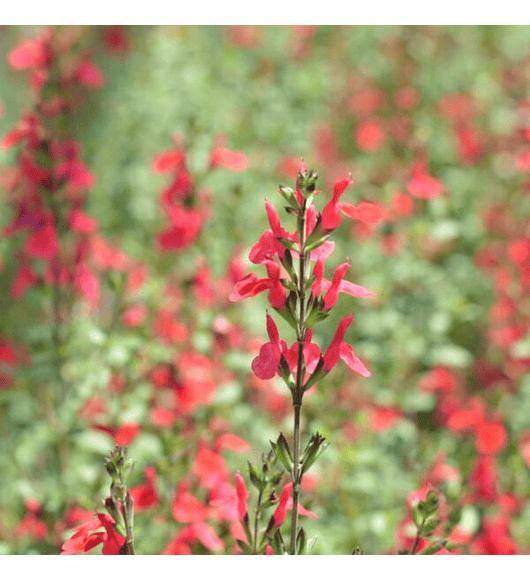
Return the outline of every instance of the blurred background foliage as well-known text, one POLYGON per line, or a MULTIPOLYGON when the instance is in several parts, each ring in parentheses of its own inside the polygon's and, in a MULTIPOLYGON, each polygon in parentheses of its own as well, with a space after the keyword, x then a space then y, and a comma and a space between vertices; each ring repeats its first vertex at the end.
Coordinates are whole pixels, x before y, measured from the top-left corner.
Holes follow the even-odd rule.
MULTIPOLYGON (((122 56, 109 52, 101 40, 105 27, 88 27, 84 33, 94 61, 105 72, 106 86, 90 93, 69 121, 69 130, 82 145, 82 158, 98 180, 88 195, 87 212, 96 219, 104 236, 134 259, 148 264, 151 275, 139 297, 153 308, 161 301, 165 280, 191 278, 200 256, 206 256, 214 279, 223 276, 236 248, 244 255, 268 226, 263 204, 267 197, 280 208, 277 184, 292 185, 295 172, 285 169, 285 159, 302 159, 319 173, 322 196, 328 199, 334 180, 352 171, 354 183, 343 196, 351 204, 370 199, 390 209, 395 192, 406 190, 410 169, 418 158, 427 159, 429 173, 443 184, 444 194, 434 199, 416 199, 413 213, 380 223, 367 234, 345 219, 335 234, 334 266, 351 257, 350 279, 378 292, 376 301, 342 298, 330 318, 314 330, 317 343, 327 346, 341 317, 353 311, 355 318, 348 339, 373 373, 369 379, 352 378, 346 369, 338 369, 308 397, 304 425, 323 433, 332 443, 314 469, 319 481, 303 502, 320 517, 305 524, 309 535, 318 535, 317 554, 345 554, 359 544, 367 554, 387 553, 396 546, 396 529, 406 513, 406 497, 418 487, 440 452, 459 475, 449 492, 459 499, 470 493, 469 476, 477 454, 474 441, 447 429, 437 417, 438 394, 418 387, 426 373, 440 365, 460 376, 467 394, 479 396, 504 419, 510 440, 498 455, 498 490, 525 500, 530 490, 528 471, 518 441, 530 428, 530 382, 524 373, 508 391, 500 385, 486 389, 474 371, 474 362, 482 357, 501 367, 506 354, 488 340, 489 312, 495 300, 495 283, 475 263, 474 254, 493 236, 482 220, 484 208, 494 203, 510 209, 516 221, 525 224, 530 203, 523 191, 526 177, 513 162, 523 145, 513 137, 520 129, 519 101, 529 98, 530 26, 237 27, 127 26, 128 50, 122 56), (152 174, 151 163, 157 154, 172 147, 171 135, 183 134, 192 175, 205 173, 213 141, 222 134, 228 147, 247 154, 250 167, 240 174, 222 170, 206 175, 200 185, 211 193, 211 214, 197 243, 178 254, 160 254, 154 239, 164 224, 158 198, 167 178, 152 174), (482 137, 482 153, 466 163, 455 144, 455 119, 443 113, 443 98, 465 94, 473 101, 472 126, 482 137), (360 145, 356 133, 363 119, 376 116, 386 135, 374 150, 360 145), (373 412, 380 408, 397 410, 397 419, 384 428, 374 426, 373 412), (367 87, 382 97, 374 112, 359 113, 367 87), (404 88, 412 90, 411 103, 399 105, 398 92, 404 88)), ((129 450, 138 463, 133 478, 140 482, 144 468, 167 456, 167 446, 184 445, 177 432, 168 437, 147 425, 152 385, 140 376, 139 350, 147 351, 152 361, 163 361, 175 355, 174 347, 154 342, 147 328, 120 328, 80 310, 70 325, 61 374, 69 388, 56 411, 70 445, 60 486, 52 466, 56 437, 47 420, 47 396, 34 387, 55 380, 49 348, 49 322, 36 314, 46 309, 47 296, 34 288, 19 302, 10 298, 16 240, 0 240, 5 265, 1 275, 1 335, 28 347, 33 365, 16 371, 16 387, 1 390, 0 500, 3 553, 56 553, 56 546, 25 537, 12 541, 8 534, 24 516, 24 500, 37 497, 51 523, 74 498, 90 510, 108 487, 100 461, 113 442, 108 434, 89 429, 77 416, 82 401, 104 390, 116 370, 135 378, 135 387, 107 402, 116 421, 138 421, 144 428, 129 450)), ((250 400, 248 376, 253 354, 243 350, 226 353, 222 363, 237 377, 219 386, 214 403, 197 409, 194 421, 204 429, 213 415, 226 419, 238 435, 250 443, 255 460, 279 431, 291 433, 290 413, 276 415, 250 400)), ((265 337, 265 294, 226 310, 221 304, 196 312, 193 343, 199 353, 210 353, 212 320, 223 314, 253 335, 265 337)), ((0 59, 1 135, 11 129, 31 103, 25 76, 0 59)), ((168 529, 155 526, 148 515, 137 515, 137 544, 144 553, 161 553, 168 540, 168 529)), ((523 507, 511 521, 511 535, 524 552, 530 545, 530 509, 523 507)), ((497 507, 467 502, 461 525, 478 534, 482 517, 497 507)), ((1 27, 0 52, 5 55, 22 37, 35 35, 34 27, 1 27)), ((228 452, 230 471, 245 470, 247 456, 228 452)), ((0 166, 16 164, 16 150, 0 151, 0 166)), ((1 227, 13 220, 7 205, 0 213, 1 227)), ((170 494, 186 470, 182 467, 171 484, 162 493, 170 494)), ((281 336, 289 337, 290 329, 279 320, 281 336)), ((198 309, 188 295, 188 310, 198 309)))

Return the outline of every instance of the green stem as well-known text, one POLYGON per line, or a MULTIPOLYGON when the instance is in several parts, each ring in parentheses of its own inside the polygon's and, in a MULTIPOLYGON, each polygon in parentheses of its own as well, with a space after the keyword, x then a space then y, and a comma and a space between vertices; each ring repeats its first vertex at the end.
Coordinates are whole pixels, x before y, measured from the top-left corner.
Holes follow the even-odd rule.
POLYGON ((416 552, 418 548, 422 535, 423 527, 425 523, 425 519, 424 518, 421 524, 418 528, 414 543, 410 552, 410 555, 415 555, 416 552))
POLYGON ((136 555, 134 544, 134 539, 131 524, 127 515, 127 511, 122 506, 122 512, 124 520, 126 535, 126 541, 122 549, 123 551, 123 555, 136 555))
POLYGON ((255 514, 254 529, 254 533, 252 551, 253 554, 257 554, 258 542, 258 529, 261 516, 261 511, 262 489, 259 492, 255 514))
POLYGON ((296 542, 298 523, 298 511, 300 488, 300 481, 301 479, 299 471, 300 449, 300 419, 301 403, 294 406, 294 417, 293 470, 293 483, 292 494, 293 502, 291 526, 290 547, 290 555, 296 555, 296 542))
POLYGON ((303 392, 303 381, 305 372, 303 350, 307 330, 305 326, 305 265, 306 261, 305 242, 306 216, 306 203, 304 199, 298 222, 298 232, 300 244, 299 274, 297 291, 299 307, 299 316, 297 330, 297 337, 298 349, 296 382, 293 392, 294 424, 293 433, 293 480, 292 497, 293 501, 290 542, 290 555, 296 555, 296 541, 298 529, 298 510, 301 478, 300 467, 300 423, 303 392))

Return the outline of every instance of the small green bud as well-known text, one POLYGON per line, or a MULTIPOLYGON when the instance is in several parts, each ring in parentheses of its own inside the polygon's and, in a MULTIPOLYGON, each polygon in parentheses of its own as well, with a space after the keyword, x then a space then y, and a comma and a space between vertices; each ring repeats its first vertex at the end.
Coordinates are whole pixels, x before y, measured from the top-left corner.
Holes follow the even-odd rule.
POLYGON ((418 529, 419 528, 421 527, 423 521, 423 517, 422 512, 420 509, 419 504, 415 504, 412 508, 412 512, 414 523, 418 529))
POLYGON ((273 450, 277 458, 280 462, 289 473, 292 471, 292 455, 287 441, 281 432, 276 443, 270 442, 273 450))
POLYGON ((262 481, 259 473, 257 469, 249 462, 248 461, 249 473, 249 474, 251 482, 256 488, 261 489, 262 483, 262 481))
POLYGON ((299 530, 296 540, 296 543, 297 547, 296 552, 298 555, 302 555, 306 554, 307 546, 307 539, 305 531, 302 527, 299 530))
POLYGON ((440 520, 436 518, 431 518, 433 519, 428 519, 424 524, 422 529, 423 535, 427 536, 433 532, 440 524, 440 520))
POLYGON ((308 444, 302 456, 301 463, 302 464, 300 477, 306 472, 307 472, 319 456, 328 446, 325 442, 325 438, 317 432, 316 434, 312 435, 308 444))

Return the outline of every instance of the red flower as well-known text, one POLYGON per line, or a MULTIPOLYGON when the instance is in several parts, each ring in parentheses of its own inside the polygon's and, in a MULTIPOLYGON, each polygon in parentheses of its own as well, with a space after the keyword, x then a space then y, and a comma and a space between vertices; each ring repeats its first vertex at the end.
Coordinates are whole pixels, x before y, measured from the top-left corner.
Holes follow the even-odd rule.
POLYGON ((334 367, 340 358, 354 371, 366 377, 371 375, 362 362, 355 356, 351 346, 342 341, 347 330, 353 319, 351 315, 342 319, 338 327, 334 337, 324 356, 324 370, 329 371, 334 367))
POLYGON ((130 260, 120 249, 113 246, 104 239, 98 236, 92 239, 90 249, 91 249, 92 257, 97 267, 101 270, 110 270, 125 271, 129 264, 130 260))
POLYGON ((170 210, 169 218, 171 223, 170 227, 158 235, 158 243, 159 249, 163 252, 182 250, 189 246, 195 240, 199 233, 206 216, 200 211, 194 208, 186 209, 180 206, 172 206, 170 210))
POLYGON ((477 162, 480 158, 482 154, 482 145, 480 136, 477 130, 466 124, 459 124, 455 131, 456 146, 459 157, 464 164, 472 164, 477 162))
POLYGON ((410 194, 414 197, 422 199, 429 199, 441 196, 443 194, 444 188, 441 182, 428 174, 423 163, 419 162, 413 166, 411 178, 407 184, 407 188, 410 194))
POLYGON ((230 433, 226 433, 221 435, 216 439, 215 444, 215 450, 224 449, 229 449, 235 452, 246 452, 251 448, 248 442, 237 436, 230 433))
MULTIPOLYGON (((289 482, 284 487, 281 493, 278 506, 273 514, 274 527, 278 527, 281 526, 285 519, 287 511, 293 508, 292 491, 293 483, 289 482)), ((317 520, 317 516, 299 504, 298 509, 298 513, 301 515, 308 516, 317 520)))
POLYGON ((334 190, 332 198, 325 207, 322 212, 322 228, 326 231, 334 230, 339 226, 341 221, 340 214, 341 208, 338 200, 345 190, 353 181, 349 179, 342 179, 344 180, 337 181, 334 186, 334 190))
POLYGON ((280 267, 274 262, 268 260, 265 264, 269 278, 270 287, 268 297, 270 303, 275 309, 280 310, 284 308, 286 301, 286 294, 280 276, 280 267))
POLYGON ((242 477, 238 471, 235 476, 236 478, 236 486, 237 502, 238 516, 241 521, 243 521, 248 512, 247 503, 247 499, 250 494, 247 489, 244 481, 242 477))
POLYGON ((275 262, 269 261, 265 261, 269 277, 267 278, 260 278, 254 273, 249 274, 236 283, 229 296, 229 301, 236 302, 249 297, 252 297, 266 290, 269 290, 269 302, 276 309, 280 310, 285 306, 286 298, 285 290, 280 278, 280 268, 275 262))
POLYGON ((214 488, 221 482, 225 481, 228 474, 228 470, 224 459, 217 453, 207 448, 203 442, 199 442, 199 450, 192 466, 192 472, 199 477, 200 485, 210 488, 214 488))
POLYGON ((17 363, 18 359, 14 350, 11 344, 5 340, 0 337, 0 364, 3 363, 11 364, 12 365, 17 363))
POLYGON ((22 297, 28 288, 38 285, 39 279, 24 258, 17 256, 20 263, 20 267, 13 280, 11 287, 11 295, 14 299, 18 299, 22 297))
POLYGON ((223 146, 224 139, 220 138, 211 153, 210 160, 210 169, 221 166, 236 172, 244 171, 248 165, 248 158, 243 152, 230 150, 224 147, 223 146))
POLYGON ((28 500, 26 503, 27 512, 23 519, 13 532, 16 537, 26 536, 30 536, 36 540, 41 541, 45 539, 48 533, 48 529, 45 523, 40 519, 42 510, 39 504, 34 500, 28 500))
POLYGON ((356 142, 360 149, 370 152, 374 152, 378 150, 383 146, 386 139, 386 136, 379 119, 374 118, 368 120, 362 121, 357 127, 355 134, 356 142))
POLYGON ((191 523, 205 520, 209 515, 208 507, 206 506, 188 492, 189 487, 189 483, 183 481, 178 487, 174 500, 172 510, 172 514, 176 521, 182 523, 191 523))
POLYGON ((118 555, 126 539, 116 532, 114 520, 107 514, 98 513, 95 518, 90 521, 79 526, 74 534, 67 540, 63 543, 62 548, 61 555, 72 555, 90 551, 99 544, 103 542, 103 549, 102 553, 105 555, 118 555), (94 531, 104 526, 105 531, 96 532, 94 531))
POLYGON ((18 70, 22 70, 31 68, 35 68, 47 65, 51 62, 52 56, 47 42, 44 39, 39 38, 28 40, 23 41, 9 52, 8 57, 8 61, 11 66, 18 70))
MULTIPOLYGON (((316 344, 311 342, 312 336, 312 331, 310 328, 306 333, 303 348, 303 353, 306 371, 309 374, 313 373, 319 363, 321 356, 320 347, 316 344)), ((282 350, 286 360, 293 375, 296 374, 298 366, 298 352, 299 346, 296 341, 288 350, 282 340, 282 350)))
POLYGON ((110 52, 120 56, 125 54, 129 51, 130 45, 128 34, 123 26, 114 25, 112 26, 105 26, 103 37, 103 41, 107 50, 110 52))
POLYGON ((24 247, 28 254, 34 258, 50 261, 54 259, 59 249, 59 242, 54 224, 53 223, 52 218, 47 216, 43 224, 30 235, 26 240, 24 247))
POLYGON ((479 424, 477 431, 477 449, 479 453, 488 454, 493 454, 498 452, 504 448, 507 442, 507 433, 504 424, 500 422, 488 422, 484 421, 479 424))
POLYGON ((447 422, 448 429, 458 431, 468 429, 473 429, 479 426, 484 420, 484 404, 482 400, 477 398, 475 398, 470 401, 469 407, 458 409, 452 413, 447 422))
POLYGON ((325 290, 328 283, 329 287, 324 297, 324 306, 325 310, 329 310, 334 306, 337 301, 339 292, 343 292, 354 297, 375 297, 375 294, 361 286, 356 285, 350 282, 342 280, 345 274, 350 265, 347 261, 336 268, 333 278, 330 285, 327 280, 323 280, 322 285, 325 290))
POLYGON ((497 491, 496 487, 497 475, 494 456, 489 455, 480 457, 476 462, 471 472, 469 480, 475 491, 473 496, 480 502, 491 503, 495 503, 497 496, 497 491))
POLYGON ((175 320, 175 315, 170 311, 165 309, 161 309, 152 324, 152 332, 164 342, 168 344, 173 344, 185 341, 189 334, 188 328, 175 320))
POLYGON ((396 191, 392 198, 392 208, 397 214, 402 215, 407 215, 411 214, 414 210, 414 201, 407 193, 400 191, 396 191))
POLYGON ((43 136, 44 130, 40 121, 33 113, 27 113, 16 126, 16 127, 6 134, 1 142, 0 147, 4 149, 8 149, 17 143, 22 140, 27 139, 28 145, 32 148, 37 148, 43 136))
POLYGON ((263 380, 271 379, 279 370, 279 365, 281 357, 280 340, 278 330, 273 318, 267 312, 267 332, 269 336, 270 342, 264 344, 261 348, 258 356, 254 358, 252 365, 252 369, 257 377, 263 380))
POLYGON ((127 446, 131 444, 136 438, 140 432, 141 428, 139 424, 134 422, 124 424, 124 425, 119 428, 114 436, 115 444, 122 446, 127 446))
POLYGON ((129 489, 129 492, 133 500, 135 512, 137 512, 153 508, 159 503, 159 498, 156 489, 156 483, 157 475, 155 469, 152 467, 147 467, 145 470, 146 483, 129 489))
POLYGON ((372 414, 370 422, 373 430, 377 432, 385 431, 395 425, 403 415, 397 408, 391 407, 385 408, 381 407, 377 407, 372 414))
POLYGON ((68 215, 67 220, 71 229, 78 232, 83 233, 93 233, 98 230, 98 226, 97 221, 89 216, 84 212, 81 209, 75 208, 68 215))
POLYGON ((158 174, 166 173, 167 172, 178 169, 185 161, 186 157, 184 152, 179 149, 171 149, 157 155, 154 160, 151 168, 153 173, 158 174))
POLYGON ((227 34, 229 42, 238 47, 245 48, 253 48, 259 45, 261 33, 260 30, 257 26, 245 25, 233 25, 228 27, 227 34))
POLYGON ((77 189, 86 189, 92 187, 96 181, 95 177, 79 159, 80 151, 80 145, 75 142, 68 142, 61 145, 55 153, 56 156, 60 156, 65 158, 56 166, 55 173, 58 178, 67 180, 70 186, 77 189))
POLYGON ((505 516, 501 515, 494 518, 484 518, 482 521, 482 528, 480 534, 471 542, 473 552, 477 554, 494 555, 511 555, 516 554, 517 550, 515 543, 509 534, 509 519, 505 516))
POLYGON ((266 199, 266 209, 271 230, 266 230, 252 248, 249 254, 249 258, 252 263, 257 264, 272 260, 277 254, 281 260, 284 257, 286 248, 279 240, 283 238, 295 242, 297 238, 296 234, 291 234, 281 227, 279 215, 273 205, 266 199))
MULTIPOLYGON (((182 545, 186 545, 193 542, 198 541, 204 545, 208 550, 216 552, 224 549, 224 544, 223 542, 209 525, 202 521, 193 523, 179 533, 178 536, 173 539, 172 544, 174 548, 182 549, 182 545)), ((191 553, 191 551, 185 551, 179 553, 191 553)))
POLYGON ((141 325, 145 320, 147 316, 148 312, 146 308, 141 304, 134 304, 127 308, 124 312, 121 317, 123 325, 130 327, 135 327, 141 325))
POLYGON ((273 515, 273 518, 275 527, 279 527, 285 519, 287 511, 287 507, 288 501, 291 496, 293 482, 289 482, 289 483, 285 485, 282 491, 280 496, 279 503, 273 515))
POLYGON ((81 261, 76 268, 74 275, 74 282, 82 296, 84 296, 92 306, 96 307, 99 303, 100 293, 99 281, 84 261, 81 261))
POLYGON ((345 203, 341 204, 340 203, 341 211, 348 217, 359 220, 362 224, 369 225, 380 223, 383 219, 385 215, 385 210, 380 204, 373 202, 363 201, 357 206, 345 203))
POLYGON ((87 58, 80 63, 77 72, 77 76, 80 83, 86 86, 99 88, 105 85, 105 78, 103 74, 91 60, 87 58))
POLYGON ((214 375, 214 364, 208 357, 192 352, 184 352, 177 361, 180 383, 175 383, 174 388, 178 409, 182 412, 190 412, 200 405, 206 405, 211 403, 218 386, 218 381, 214 375))
POLYGON ((443 367, 434 367, 430 372, 423 376, 419 383, 420 390, 430 393, 435 392, 447 394, 455 392, 460 386, 461 380, 453 370, 443 367))

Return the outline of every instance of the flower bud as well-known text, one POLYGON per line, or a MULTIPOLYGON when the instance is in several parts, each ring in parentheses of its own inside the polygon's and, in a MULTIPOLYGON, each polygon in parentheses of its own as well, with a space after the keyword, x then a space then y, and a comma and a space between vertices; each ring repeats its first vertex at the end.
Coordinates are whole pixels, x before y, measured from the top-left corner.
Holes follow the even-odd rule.
POLYGON ((276 443, 270 442, 273 450, 277 458, 288 472, 291 473, 292 469, 292 457, 290 449, 287 441, 281 432, 276 443))

